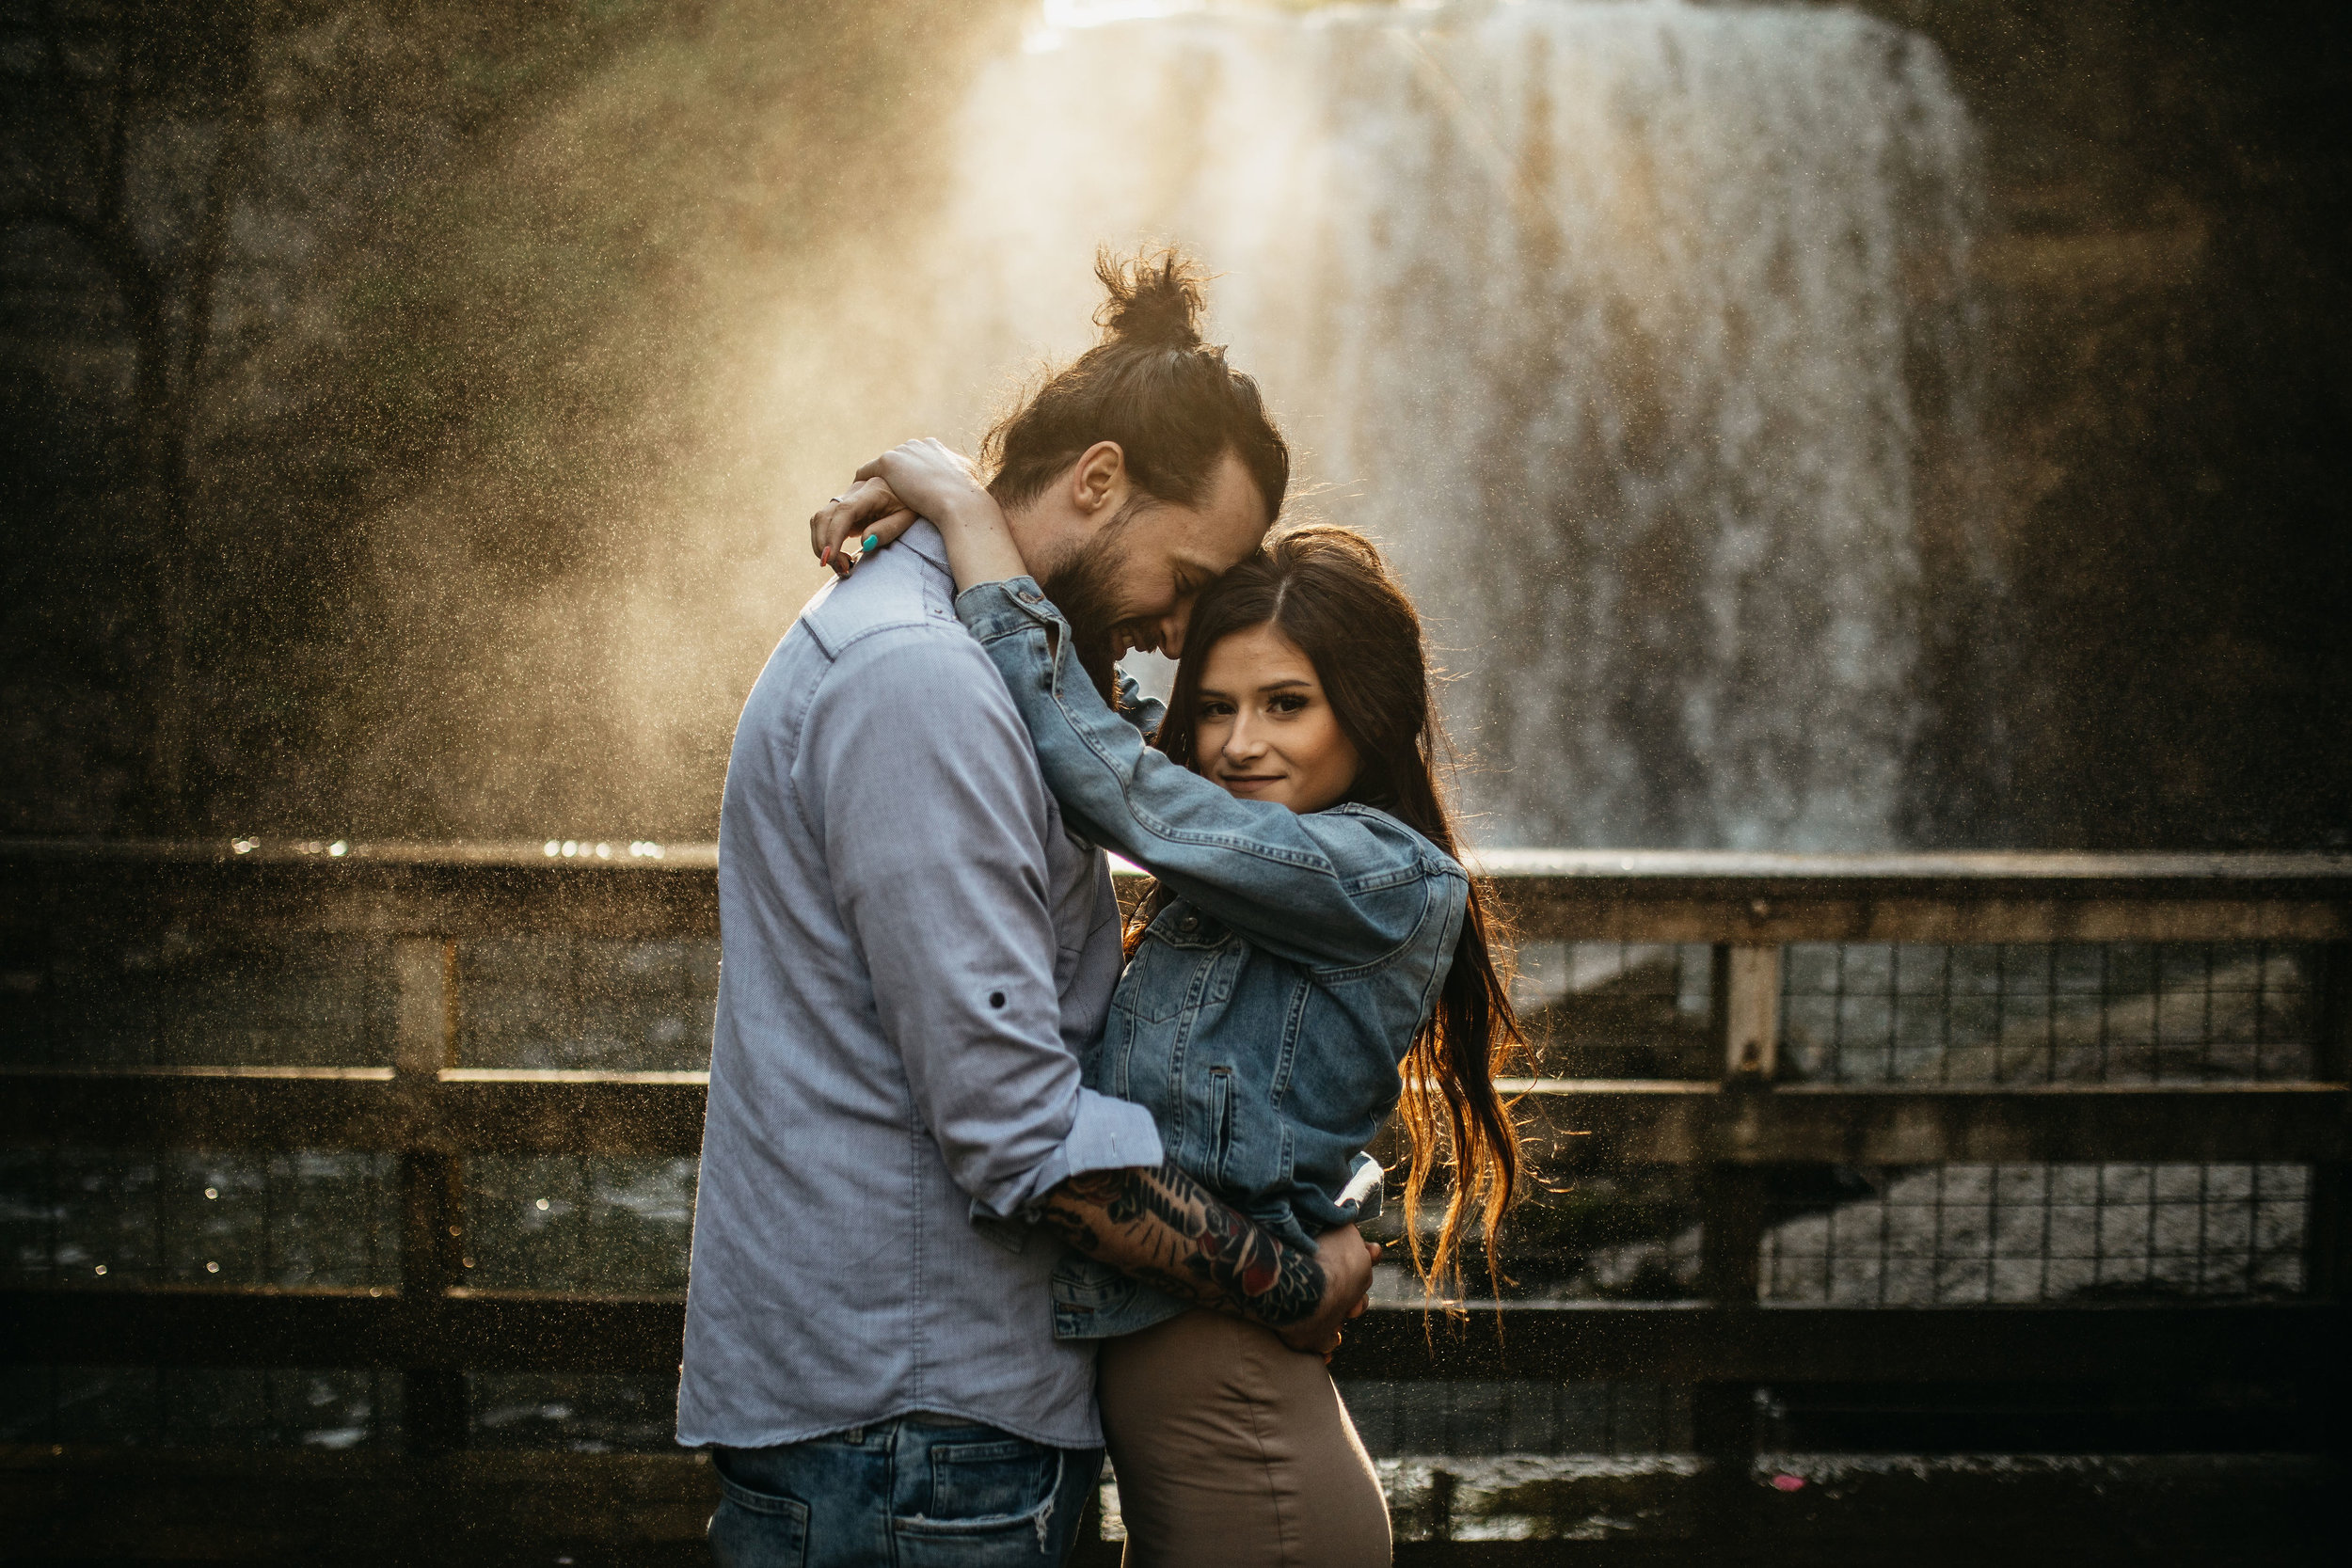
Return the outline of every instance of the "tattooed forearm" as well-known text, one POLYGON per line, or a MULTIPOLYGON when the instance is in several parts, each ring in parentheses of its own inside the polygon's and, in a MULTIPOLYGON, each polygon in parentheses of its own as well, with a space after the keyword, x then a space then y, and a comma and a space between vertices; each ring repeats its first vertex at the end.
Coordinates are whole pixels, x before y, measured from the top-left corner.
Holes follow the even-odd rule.
POLYGON ((1092 1172, 1072 1178, 1048 1195, 1043 1211, 1044 1222, 1075 1249, 1113 1265, 1169 1294, 1206 1307, 1234 1308, 1272 1327, 1286 1327, 1313 1316, 1326 1289, 1323 1270, 1313 1257, 1288 1247, 1222 1202, 1180 1168, 1166 1163, 1155 1169, 1132 1168, 1092 1172))

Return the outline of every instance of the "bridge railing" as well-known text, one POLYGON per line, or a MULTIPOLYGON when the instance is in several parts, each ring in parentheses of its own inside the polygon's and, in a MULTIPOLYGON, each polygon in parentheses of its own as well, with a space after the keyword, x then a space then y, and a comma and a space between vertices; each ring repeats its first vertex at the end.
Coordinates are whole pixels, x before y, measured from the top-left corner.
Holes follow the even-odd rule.
MULTIPOLYGON (((1430 1333, 1418 1310, 1377 1310, 1349 1336, 1334 1370, 1359 1378, 1637 1379, 1692 1386, 1696 1447, 1724 1459, 1753 1450, 1756 1386, 2131 1380, 2158 1366, 2214 1379, 2342 1379, 2345 1356, 2346 1174, 2352 1151, 2352 857, 1928 853, 1837 857, 1692 853, 1515 852, 1487 860, 1523 942, 1615 943, 1704 953, 1705 1075, 1645 1079, 1539 1076, 1518 1084, 1534 1118, 1559 1132, 1562 1169, 1684 1166, 1699 1197, 1699 1258, 1689 1300, 1507 1303, 1502 1332, 1430 1333), (1998 1302, 1907 1307, 1771 1302, 1762 1279, 1772 1170, 1790 1166, 1913 1167, 1998 1163, 2307 1165, 2301 1291, 2267 1298, 1998 1302), (1788 955, 1817 944, 2290 944, 2317 958, 2307 1051, 2294 1078, 1952 1082, 1916 1075, 1854 1083, 1797 1075, 1784 1056, 1788 955)), ((489 1290, 469 1286, 465 1162, 481 1154, 694 1155, 700 1144, 706 1073, 469 1068, 459 1059, 469 1009, 458 953, 469 940, 561 934, 653 942, 716 936, 715 851, 707 847, 261 845, 12 845, 0 846, 10 962, 26 973, 78 943, 190 930, 367 937, 389 944, 394 987, 389 1065, 321 1067, 0 1065, 0 1146, 372 1150, 397 1157, 401 1221, 398 1285, 330 1288, 83 1282, 0 1290, 0 1357, 21 1364, 389 1368, 405 1379, 403 1432, 413 1451, 442 1453, 467 1441, 466 1374, 491 1370, 673 1371, 681 1354, 679 1298, 489 1290)))

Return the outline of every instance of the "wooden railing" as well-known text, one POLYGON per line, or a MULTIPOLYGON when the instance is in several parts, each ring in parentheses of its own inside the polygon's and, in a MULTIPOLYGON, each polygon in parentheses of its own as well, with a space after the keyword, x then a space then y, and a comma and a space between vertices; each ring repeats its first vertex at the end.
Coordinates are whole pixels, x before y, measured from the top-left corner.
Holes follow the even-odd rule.
MULTIPOLYGON (((1700 1299, 1672 1304, 1506 1307, 1505 1333, 1429 1334, 1419 1311, 1376 1311, 1349 1336, 1336 1370, 1353 1377, 1626 1379, 1696 1385, 1697 1446, 1719 1457, 1749 1451, 1756 1384, 2132 1380, 2157 1367, 2205 1378, 2343 1379, 2352 1033, 2352 857, 1972 854, 1846 857, 1522 852, 1487 861, 1524 938, 1713 945, 1712 1026, 1723 1070, 1709 1081, 1530 1081, 1533 1102, 1575 1124, 1579 1162, 1699 1166, 1703 1209, 1700 1299), (2037 1162, 2288 1162, 2312 1165, 2304 1294, 2268 1302, 1859 1308, 1767 1306, 1757 1288, 1766 1167, 1815 1162, 1869 1165, 2037 1162), (1783 944, 1813 942, 2284 942, 2319 944, 2327 981, 2312 1080, 2187 1085, 2060 1082, 2023 1086, 1830 1085, 1786 1082, 1775 1072, 1783 944)), ((691 1155, 700 1145, 704 1073, 496 1070, 461 1067, 457 943, 470 938, 551 933, 652 939, 716 934, 715 851, 702 846, 548 854, 547 847, 17 845, 0 846, 6 920, 20 939, 69 944, 80 934, 198 928, 369 935, 390 942, 399 997, 390 1067, 8 1068, 0 1076, 0 1142, 16 1146, 393 1150, 400 1162, 404 1228, 398 1288, 57 1286, 0 1291, 0 1356, 16 1363, 399 1368, 411 1448, 440 1452, 465 1442, 467 1370, 675 1370, 683 1312, 676 1297, 591 1297, 467 1288, 463 1161, 484 1151, 691 1155)))

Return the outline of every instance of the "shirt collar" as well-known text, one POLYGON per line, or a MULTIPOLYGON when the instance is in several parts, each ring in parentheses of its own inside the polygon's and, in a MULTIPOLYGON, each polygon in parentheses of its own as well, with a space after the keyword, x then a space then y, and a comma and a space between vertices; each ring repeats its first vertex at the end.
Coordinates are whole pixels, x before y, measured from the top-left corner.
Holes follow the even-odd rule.
POLYGON ((943 573, 951 572, 944 539, 933 524, 927 519, 918 518, 898 541, 943 573))

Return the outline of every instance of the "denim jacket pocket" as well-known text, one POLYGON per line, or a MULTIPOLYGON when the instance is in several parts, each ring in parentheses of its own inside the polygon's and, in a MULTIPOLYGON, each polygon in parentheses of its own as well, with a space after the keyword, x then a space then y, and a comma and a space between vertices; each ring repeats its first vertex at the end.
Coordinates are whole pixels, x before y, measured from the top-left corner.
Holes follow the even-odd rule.
POLYGON ((1242 1184, 1241 1174, 1235 1168, 1235 1080, 1231 1069, 1220 1066, 1209 1068, 1207 1077, 1207 1126, 1209 1167, 1215 1171, 1219 1185, 1231 1189, 1242 1184))
MULTIPOLYGON (((1220 965, 1233 941, 1223 926, 1178 906, 1163 911, 1153 924, 1114 992, 1114 1006, 1148 1023, 1165 1023, 1211 998, 1220 965)), ((1222 983, 1230 989, 1230 974, 1222 983)))

